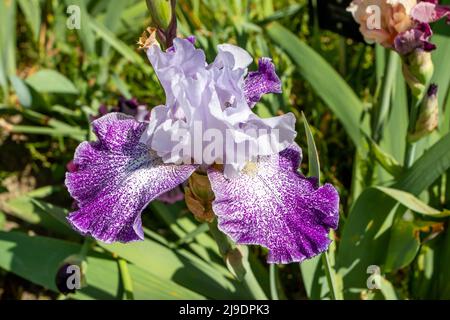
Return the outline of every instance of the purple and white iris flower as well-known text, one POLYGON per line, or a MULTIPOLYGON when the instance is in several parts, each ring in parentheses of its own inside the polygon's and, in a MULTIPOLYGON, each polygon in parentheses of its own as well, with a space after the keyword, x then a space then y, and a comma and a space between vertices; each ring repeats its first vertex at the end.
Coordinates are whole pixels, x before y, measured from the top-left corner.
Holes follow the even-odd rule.
POLYGON ((121 113, 110 113, 93 122, 93 129, 98 138, 97 142, 84 142, 77 148, 74 160, 75 170, 66 174, 66 185, 70 193, 78 203, 78 209, 67 218, 76 230, 106 243, 135 241, 144 239, 140 212, 152 201, 183 183, 196 171, 207 175, 215 196, 212 206, 220 229, 238 244, 261 245, 269 250, 268 263, 300 262, 326 250, 331 241, 328 236, 330 229, 337 229, 339 216, 339 195, 330 183, 319 187, 316 179, 303 176, 298 170, 303 151, 295 144, 295 117, 291 114, 261 120, 251 109, 264 94, 281 92, 281 85, 273 64, 269 58, 260 59, 258 71, 248 72, 247 68, 254 60, 244 49, 228 44, 220 45, 216 59, 208 65, 203 51, 195 48, 192 39, 177 39, 169 50, 163 51, 155 44, 146 51, 149 59, 166 93, 166 104, 152 108, 149 121, 139 122, 132 117, 121 113), (197 138, 195 128, 199 122, 205 130, 210 130, 228 137, 218 152, 212 152, 206 161, 195 149, 206 150, 209 142, 197 138), (181 147, 183 153, 173 152, 181 147), (262 137, 254 132, 264 132, 262 137))

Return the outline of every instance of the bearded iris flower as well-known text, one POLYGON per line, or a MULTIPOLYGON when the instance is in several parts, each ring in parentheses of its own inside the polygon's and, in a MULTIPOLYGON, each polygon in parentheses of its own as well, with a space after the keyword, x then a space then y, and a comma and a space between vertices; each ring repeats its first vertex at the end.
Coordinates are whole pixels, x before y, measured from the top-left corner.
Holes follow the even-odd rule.
POLYGON ((440 5, 438 0, 421 0, 412 10, 412 15, 415 20, 422 23, 430 23, 435 22, 446 17, 447 23, 450 23, 450 6, 446 5, 440 5))
POLYGON ((430 24, 439 20, 446 18, 448 24, 450 21, 450 6, 440 5, 438 0, 423 0, 421 1, 417 1, 417 4, 412 7, 410 13, 411 18, 414 23, 412 28, 398 35, 398 36, 395 40, 394 46, 397 52, 398 52, 402 55, 406 55, 416 50, 423 50, 427 52, 430 52, 436 49, 436 45, 435 45, 429 41, 433 34, 430 24))
POLYGON ((433 34, 429 23, 435 22, 445 17, 449 22, 450 7, 439 4, 439 0, 353 0, 348 9, 352 14, 355 20, 360 26, 360 30, 364 37, 369 42, 376 42, 387 48, 394 49, 401 55, 405 56, 418 49, 428 52, 432 51, 437 47, 429 41, 433 34), (378 13, 381 17, 377 17, 378 13))
POLYGON ((434 71, 434 67, 430 53, 436 49, 436 45, 431 42, 433 32, 430 24, 444 18, 450 23, 450 6, 440 5, 438 0, 353 0, 347 10, 351 12, 355 20, 360 26, 360 31, 367 42, 375 42, 389 49, 395 50, 402 58, 402 72, 413 96, 419 101, 424 97, 434 71))
POLYGON ((166 104, 152 108, 149 121, 137 122, 133 117, 120 113, 110 113, 93 122, 93 129, 98 138, 97 142, 83 142, 76 150, 74 160, 76 170, 66 173, 66 185, 71 195, 78 203, 78 209, 67 218, 76 230, 106 243, 135 241, 144 239, 140 212, 152 201, 183 183, 195 172, 207 175, 215 196, 212 207, 220 229, 238 244, 261 245, 269 250, 268 263, 300 262, 326 250, 331 241, 328 236, 330 230, 338 227, 339 195, 330 183, 319 187, 316 178, 307 178, 298 171, 303 152, 295 143, 295 117, 291 114, 265 119, 260 118, 251 110, 264 94, 281 92, 281 83, 269 58, 260 59, 258 71, 248 72, 247 68, 254 60, 244 49, 228 44, 220 45, 216 59, 208 65, 203 51, 195 48, 192 39, 178 39, 173 40, 173 47, 165 51, 153 44, 146 52, 166 94, 166 104), (196 140, 193 128, 199 121, 204 128, 228 133, 231 139, 215 157, 206 161, 194 152, 180 155, 173 150, 181 145, 187 150, 207 148, 207 144, 196 140), (250 151, 237 157, 229 155, 240 151, 240 146, 253 146, 250 151), (263 129, 266 139, 262 139, 249 129, 263 129), (181 141, 172 138, 182 136, 181 141))

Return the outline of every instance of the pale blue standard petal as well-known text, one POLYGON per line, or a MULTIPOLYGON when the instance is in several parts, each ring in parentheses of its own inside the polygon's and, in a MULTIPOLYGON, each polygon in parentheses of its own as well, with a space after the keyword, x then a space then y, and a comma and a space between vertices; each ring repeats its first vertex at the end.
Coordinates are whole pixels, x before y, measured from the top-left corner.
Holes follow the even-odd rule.
POLYGON ((221 170, 213 167, 208 170, 208 174, 215 196, 213 204, 213 209, 218 218, 219 228, 239 244, 247 244, 260 245, 269 249, 268 263, 284 263, 299 262, 312 257, 326 250, 331 242, 328 236, 330 228, 336 229, 338 225, 339 213, 339 196, 333 185, 327 184, 318 188, 313 179, 307 179, 296 171, 301 160, 301 151, 299 147, 293 145, 278 155, 262 157, 259 162, 248 165, 236 178, 226 179, 221 170))
POLYGON ((145 145, 138 142, 147 125, 135 121, 133 117, 118 113, 111 113, 93 122, 94 130, 98 138, 97 142, 84 142, 77 148, 74 159, 75 171, 66 174, 66 185, 70 193, 78 202, 79 209, 69 215, 68 219, 75 229, 82 233, 108 243, 117 241, 128 242, 143 239, 143 234, 140 214, 149 202, 183 182, 195 171, 196 167, 191 165, 178 166, 165 164, 145 145))
POLYGON ((166 102, 164 106, 159 106, 152 109, 151 122, 146 133, 142 136, 141 141, 146 144, 168 163, 180 163, 187 160, 206 166, 214 163, 225 164, 225 175, 230 178, 241 170, 248 161, 254 161, 257 157, 277 154, 293 143, 296 134, 295 127, 295 116, 291 113, 268 119, 262 119, 255 114, 251 108, 263 94, 281 91, 281 83, 275 72, 275 67, 269 58, 260 59, 258 71, 247 74, 247 68, 253 59, 244 49, 228 44, 218 45, 218 54, 213 63, 207 64, 204 52, 185 39, 175 39, 172 52, 164 52, 156 45, 146 51, 151 63, 166 92, 166 102), (214 147, 210 147, 214 140, 214 147))

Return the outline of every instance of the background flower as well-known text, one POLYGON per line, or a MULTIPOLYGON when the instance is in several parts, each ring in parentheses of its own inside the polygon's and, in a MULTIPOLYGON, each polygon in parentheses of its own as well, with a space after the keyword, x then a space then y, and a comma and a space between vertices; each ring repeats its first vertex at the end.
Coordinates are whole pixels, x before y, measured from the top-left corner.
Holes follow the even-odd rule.
POLYGON ((392 48, 394 44, 394 40, 398 34, 409 30, 413 25, 413 21, 410 15, 412 9, 416 4, 416 0, 406 0, 402 1, 398 0, 354 0, 350 5, 348 9, 353 15, 356 21, 360 26, 360 30, 367 42, 375 42, 380 44, 387 48, 392 48), (380 12, 380 19, 378 21, 377 16, 380 12), (381 23, 376 26, 377 22, 381 23))

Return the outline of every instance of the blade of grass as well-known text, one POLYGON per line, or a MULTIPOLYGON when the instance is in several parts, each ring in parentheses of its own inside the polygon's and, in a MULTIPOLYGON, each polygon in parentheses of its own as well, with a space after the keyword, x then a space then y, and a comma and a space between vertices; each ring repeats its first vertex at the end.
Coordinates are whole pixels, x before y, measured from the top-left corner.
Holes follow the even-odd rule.
POLYGON ((125 295, 125 300, 134 300, 133 285, 131 277, 128 268, 128 264, 126 260, 119 257, 118 261, 118 265, 122 283, 125 295))
MULTIPOLYGON (((320 166, 319 159, 316 146, 314 140, 313 136, 308 123, 303 113, 302 114, 303 120, 307 137, 308 152, 309 168, 309 175, 313 176, 318 178, 318 182, 320 185, 320 166)), ((328 255, 328 249, 322 255, 322 265, 324 266, 326 278, 328 283, 329 290, 330 296, 332 300, 337 300, 340 296, 337 290, 337 284, 335 279, 336 275, 335 272, 330 263, 328 255)))
POLYGON ((399 63, 399 56, 396 52, 392 51, 389 55, 389 61, 386 67, 385 73, 385 77, 383 82, 382 97, 381 102, 376 114, 372 135, 373 138, 378 144, 382 136, 382 131, 384 126, 390 109, 391 103, 392 92, 396 77, 397 70, 399 63))
POLYGON ((271 264, 269 267, 270 285, 271 299, 274 300, 279 300, 278 292, 277 287, 277 265, 275 264, 271 264))
POLYGON ((34 126, 16 125, 12 127, 11 132, 18 133, 30 134, 43 135, 47 135, 55 137, 64 136, 70 137, 80 142, 85 140, 85 134, 83 131, 79 131, 72 129, 54 128, 34 126))
POLYGON ((361 124, 361 118, 364 111, 364 107, 361 101, 350 87, 336 71, 328 63, 328 62, 305 43, 298 38, 289 30, 275 22, 267 25, 266 30, 271 40, 287 53, 298 67, 298 72, 302 75, 305 80, 309 82, 319 96, 334 113, 343 125, 357 147, 360 142, 360 130, 368 132, 368 126, 365 122, 361 124))
POLYGON ((41 11, 40 4, 39 0, 18 0, 18 3, 33 33, 35 41, 37 41, 39 36, 40 27, 41 21, 41 11))
MULTIPOLYGON (((0 268, 14 273, 36 284, 40 285, 58 293, 55 283, 55 277, 62 261, 69 256, 80 253, 82 246, 77 243, 39 236, 29 236, 21 232, 0 232, 0 268)), ((118 263, 107 253, 101 253, 95 250, 91 250, 87 259, 88 266, 87 279, 88 286, 75 294, 68 298, 81 299, 122 299, 118 263)), ((177 284, 172 279, 165 279, 150 270, 141 268, 131 263, 128 267, 130 276, 133 282, 133 291, 136 299, 205 299, 202 295, 198 294, 187 288, 177 284)))
POLYGON ((49 69, 42 69, 27 78, 26 82, 37 91, 40 93, 46 92, 51 93, 73 94, 75 95, 79 93, 78 89, 75 86, 67 77, 57 71, 49 69))
POLYGON ((96 41, 95 36, 89 23, 91 18, 87 9, 87 0, 65 0, 67 8, 65 6, 63 10, 67 10, 71 5, 76 5, 80 10, 80 29, 76 30, 81 41, 84 49, 88 54, 95 55, 95 45, 96 41))
POLYGON ((178 246, 185 244, 193 240, 199 235, 204 233, 209 230, 208 224, 204 223, 200 225, 192 231, 186 234, 184 237, 177 241, 175 245, 178 246))
POLYGON ((320 184, 320 164, 319 157, 317 151, 312 133, 309 125, 303 112, 302 113, 301 112, 302 116, 307 139, 308 151, 309 173, 309 175, 317 178, 320 184))
POLYGON ((102 39, 108 43, 122 55, 126 59, 130 62, 136 64, 140 66, 144 72, 152 73, 152 70, 149 65, 147 65, 139 54, 138 54, 122 41, 116 37, 116 35, 109 30, 102 24, 93 19, 89 19, 89 25, 102 39))
POLYGON ((417 196, 424 190, 426 189, 450 167, 450 133, 442 138, 422 155, 422 157, 417 160, 412 167, 403 174, 398 182, 394 184, 394 188, 407 191, 417 196))
POLYGON ((11 0, 9 1, 0 1, 0 19, 2 26, 0 29, 0 83, 2 86, 4 97, 5 104, 8 100, 9 93, 8 76, 16 74, 16 33, 12 30, 16 30, 16 0, 11 0))
POLYGON ((403 205, 411 210, 420 214, 436 218, 442 218, 450 216, 450 211, 445 209, 441 211, 433 208, 428 205, 410 193, 392 188, 380 187, 374 187, 383 192, 387 195, 396 200, 403 205))
POLYGON ((328 251, 325 251, 322 255, 322 263, 325 269, 325 273, 328 285, 330 289, 330 296, 332 300, 337 300, 338 298, 337 285, 334 278, 334 271, 331 266, 330 263, 328 255, 328 251))

